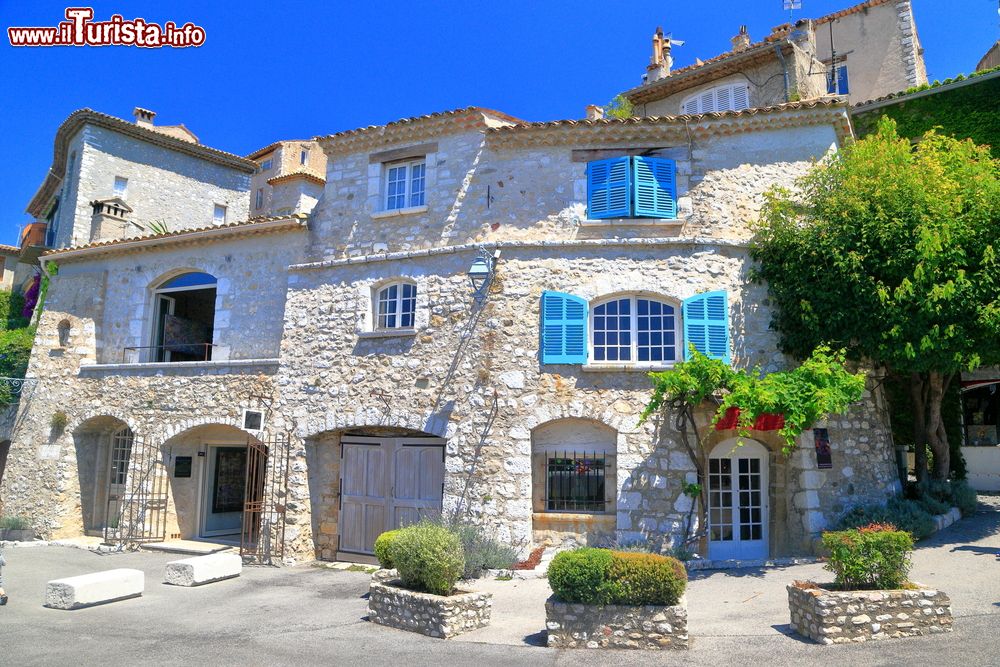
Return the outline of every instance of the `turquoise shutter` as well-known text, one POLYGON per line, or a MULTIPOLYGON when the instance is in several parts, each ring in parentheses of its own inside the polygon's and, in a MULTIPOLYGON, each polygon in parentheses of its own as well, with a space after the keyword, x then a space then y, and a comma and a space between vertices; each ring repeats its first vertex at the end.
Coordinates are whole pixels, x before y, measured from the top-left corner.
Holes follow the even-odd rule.
POLYGON ((570 294, 550 291, 545 291, 542 295, 541 340, 541 363, 546 364, 582 364, 587 362, 587 331, 588 305, 584 299, 570 294))
POLYGON ((689 345, 693 344, 698 351, 711 358, 730 363, 730 344, 728 302, 727 291, 714 291, 693 296, 683 302, 685 360, 690 358, 689 345))
POLYGON ((630 160, 628 156, 589 162, 587 166, 588 198, 588 218, 599 219, 631 216, 631 179, 630 160))
POLYGON ((644 157, 633 157, 633 179, 635 190, 635 215, 640 217, 675 218, 677 214, 676 199, 675 161, 669 159, 644 157))

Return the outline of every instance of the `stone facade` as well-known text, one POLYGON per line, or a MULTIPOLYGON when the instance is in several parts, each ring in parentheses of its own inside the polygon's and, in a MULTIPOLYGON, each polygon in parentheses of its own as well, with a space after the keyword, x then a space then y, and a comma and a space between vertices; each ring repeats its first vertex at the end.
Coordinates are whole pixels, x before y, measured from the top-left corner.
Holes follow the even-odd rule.
POLYGON ((369 592, 368 608, 370 621, 376 623, 433 637, 445 639, 489 625, 492 608, 492 593, 459 591, 452 595, 442 596, 412 591, 402 587, 397 580, 380 581, 373 578, 369 592))
POLYGON ((669 649, 689 649, 686 599, 682 598, 678 604, 673 606, 659 606, 591 605, 563 602, 551 596, 546 602, 547 645, 551 648, 669 649))
MULTIPOLYGON (((638 422, 651 390, 646 373, 672 364, 541 363, 539 307, 543 289, 569 293, 593 305, 608 297, 645 295, 679 308, 684 299, 712 290, 727 291, 732 360, 737 367, 785 368, 789 362, 777 349, 765 287, 748 281, 750 228, 768 187, 793 185, 795 178, 836 147, 850 131, 844 108, 831 103, 808 103, 755 114, 731 114, 688 120, 520 124, 498 112, 468 109, 333 135, 320 141, 328 159, 324 193, 308 217, 223 230, 51 255, 61 265, 39 326, 29 370, 41 388, 21 409, 1 492, 14 513, 30 515, 45 538, 98 530, 108 437, 125 426, 160 450, 170 471, 178 456, 195 459, 191 477, 170 477, 168 536, 198 537, 205 508, 206 449, 287 431, 293 436, 285 515, 289 553, 297 558, 336 559, 349 539, 365 554, 374 535, 431 507, 470 518, 526 552, 532 545, 645 541, 676 546, 694 515, 682 485, 697 480, 696 468, 667 419, 638 422), (650 150, 676 161, 677 219, 588 219, 586 161, 650 150), (158 285, 191 270, 217 277, 211 362, 147 362, 121 355, 126 348, 150 345, 158 285), (561 449, 601 455, 605 496, 592 511, 557 511, 543 503, 546 456, 561 449), (423 157, 426 204, 399 211, 384 210, 385 164, 423 157), (397 281, 416 286, 413 326, 391 330, 376 327, 378 290, 397 281), (475 298, 466 272, 482 246, 501 253, 486 298, 475 298), (438 442, 444 449, 426 450, 418 461, 431 472, 418 484, 391 475, 412 468, 415 444, 438 442), (393 440, 364 451, 361 464, 344 455, 349 438, 393 440), (265 434, 244 431, 240 415, 250 407, 266 412, 265 434), (69 417, 64 432, 50 427, 56 410, 69 417), (68 344, 59 342, 63 323, 69 323, 68 344)), ((898 488, 882 399, 875 389, 852 411, 828 420, 834 467, 819 471, 810 438, 787 459, 774 432, 751 434, 763 447, 768 471, 767 556, 809 552, 814 536, 853 503, 885 498, 898 488)), ((731 440, 733 432, 709 433, 707 450, 731 440)))
POLYGON ((914 590, 858 591, 829 591, 819 587, 807 588, 797 585, 787 585, 792 630, 820 644, 854 643, 866 641, 952 632, 952 612, 949 597, 943 592, 922 587, 914 590))

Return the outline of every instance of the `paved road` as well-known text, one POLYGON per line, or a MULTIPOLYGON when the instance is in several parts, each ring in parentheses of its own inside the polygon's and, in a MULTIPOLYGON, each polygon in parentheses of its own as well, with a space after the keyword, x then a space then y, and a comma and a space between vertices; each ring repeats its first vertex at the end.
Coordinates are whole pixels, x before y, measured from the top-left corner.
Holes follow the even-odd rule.
POLYGON ((794 579, 823 576, 819 565, 696 574, 689 588, 691 651, 684 654, 620 651, 557 651, 538 646, 544 625, 540 605, 547 593, 543 581, 482 582, 497 593, 493 626, 456 640, 436 640, 366 623, 366 574, 306 566, 282 569, 246 568, 241 578, 194 589, 161 585, 163 564, 174 556, 154 553, 102 555, 64 547, 8 549, 5 572, 12 601, 0 610, 0 665, 110 665, 142 662, 160 665, 379 665, 643 665, 647 664, 740 665, 1000 665, 1000 499, 990 497, 981 512, 923 543, 914 555, 913 579, 943 588, 952 595, 956 617, 954 634, 849 646, 820 647, 788 635, 784 584, 794 579), (69 613, 41 607, 45 580, 115 567, 135 567, 146 571, 146 593, 140 598, 69 613))

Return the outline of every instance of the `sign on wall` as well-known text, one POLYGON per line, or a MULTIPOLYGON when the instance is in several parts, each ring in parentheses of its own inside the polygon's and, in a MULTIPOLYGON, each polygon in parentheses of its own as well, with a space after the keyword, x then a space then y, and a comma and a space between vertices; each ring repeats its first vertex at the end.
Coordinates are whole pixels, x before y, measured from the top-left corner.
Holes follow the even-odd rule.
POLYGON ((828 469, 832 468, 832 455, 829 436, 828 429, 824 428, 813 429, 818 469, 828 469))

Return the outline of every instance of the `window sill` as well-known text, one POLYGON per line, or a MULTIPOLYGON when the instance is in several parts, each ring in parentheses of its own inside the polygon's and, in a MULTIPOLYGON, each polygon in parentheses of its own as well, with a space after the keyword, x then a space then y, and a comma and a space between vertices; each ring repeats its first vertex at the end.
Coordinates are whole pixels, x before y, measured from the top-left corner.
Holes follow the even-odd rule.
POLYGON ((128 371, 147 371, 156 372, 171 371, 183 373, 194 371, 211 371, 230 368, 234 369, 245 368, 272 367, 276 369, 280 362, 278 358, 263 358, 261 359, 246 359, 174 362, 137 362, 115 363, 98 363, 82 364, 79 368, 79 374, 92 373, 110 373, 128 371))
POLYGON ((650 218, 619 218, 597 219, 582 219, 579 224, 585 227, 616 227, 627 226, 631 227, 638 226, 674 226, 683 225, 687 216, 672 219, 650 218))
POLYGON ((383 211, 373 212, 370 217, 375 219, 395 217, 426 212, 428 208, 427 204, 422 206, 410 207, 383 211))
POLYGON ((590 363, 581 365, 581 370, 585 372, 647 372, 664 371, 672 369, 676 362, 670 362, 668 363, 590 363))
POLYGON ((402 337, 411 337, 417 335, 417 330, 413 328, 401 328, 397 329, 389 329, 370 331, 362 331, 357 334, 359 339, 376 339, 402 337))

